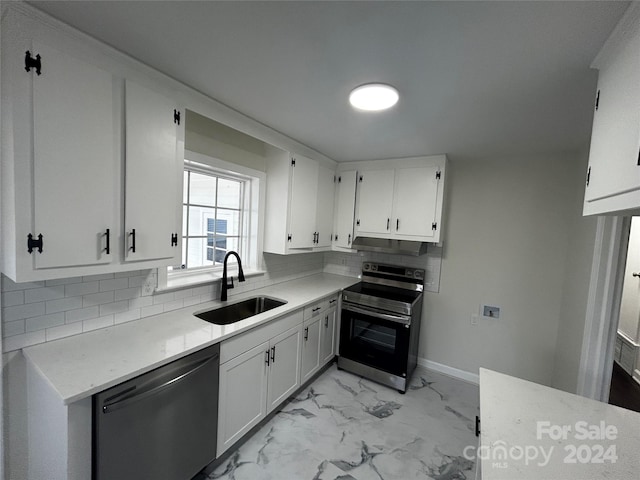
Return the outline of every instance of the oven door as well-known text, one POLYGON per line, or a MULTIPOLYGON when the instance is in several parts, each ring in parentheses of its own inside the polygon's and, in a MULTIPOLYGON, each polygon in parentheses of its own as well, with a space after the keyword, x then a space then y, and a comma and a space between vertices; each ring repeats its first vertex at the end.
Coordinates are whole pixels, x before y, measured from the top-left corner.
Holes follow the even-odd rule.
POLYGON ((339 355, 343 357, 401 377, 406 376, 409 346, 411 317, 403 315, 386 312, 343 302, 341 314, 341 323, 339 355))

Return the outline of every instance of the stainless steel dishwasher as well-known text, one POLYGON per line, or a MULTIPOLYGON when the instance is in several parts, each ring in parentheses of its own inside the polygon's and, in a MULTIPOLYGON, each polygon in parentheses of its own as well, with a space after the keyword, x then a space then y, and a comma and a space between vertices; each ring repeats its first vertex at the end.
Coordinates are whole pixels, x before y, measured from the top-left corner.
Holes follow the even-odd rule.
POLYGON ((138 480, 146 478, 157 480, 189 480, 215 458, 217 433, 219 366, 219 345, 214 345, 97 394, 93 397, 93 476, 94 480, 138 480))

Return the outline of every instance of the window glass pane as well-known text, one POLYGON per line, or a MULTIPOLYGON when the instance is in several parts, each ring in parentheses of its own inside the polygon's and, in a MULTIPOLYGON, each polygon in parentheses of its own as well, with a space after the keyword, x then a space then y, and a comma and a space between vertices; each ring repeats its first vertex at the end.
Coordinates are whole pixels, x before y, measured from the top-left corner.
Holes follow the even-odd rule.
POLYGON ((215 208, 189 206, 188 236, 204 236, 209 232, 208 227, 215 223, 215 208))
POLYGON ((216 178, 211 176, 204 175, 197 173, 191 171, 190 178, 190 194, 189 203, 210 206, 215 206, 216 190, 216 178))
POLYGON ((187 206, 183 206, 182 228, 182 235, 183 237, 187 236, 187 206))
MULTIPOLYGON (((232 238, 216 237, 216 245, 215 258, 217 263, 223 263, 225 255, 229 251, 238 251, 239 241, 238 237, 232 238)), ((237 264, 235 257, 230 257, 228 262, 228 266, 237 264)))
POLYGON ((217 220, 215 223, 217 233, 222 233, 224 234, 238 236, 240 232, 240 211, 229 210, 218 208, 217 211, 217 220))
POLYGON ((211 249, 207 247, 205 238, 190 238, 187 240, 188 244, 188 249, 187 268, 195 268, 205 266, 213 266, 213 260, 208 260, 207 253, 211 249))
POLYGON ((183 180, 183 203, 187 203, 188 201, 188 189, 189 173, 188 171, 184 171, 183 180))
POLYGON ((218 183, 218 207, 222 207, 240 209, 240 198, 241 186, 240 182, 221 178, 218 183))

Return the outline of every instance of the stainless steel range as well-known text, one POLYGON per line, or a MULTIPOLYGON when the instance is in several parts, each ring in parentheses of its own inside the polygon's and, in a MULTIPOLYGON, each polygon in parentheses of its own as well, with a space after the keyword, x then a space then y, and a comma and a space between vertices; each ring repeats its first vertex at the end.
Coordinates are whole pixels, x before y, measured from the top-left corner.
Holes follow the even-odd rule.
POLYGON ((416 366, 420 328, 425 270, 413 268, 373 263, 364 263, 361 282, 344 290, 342 300, 340 339, 338 368, 343 369, 397 389, 400 393, 405 393, 412 373, 416 366))

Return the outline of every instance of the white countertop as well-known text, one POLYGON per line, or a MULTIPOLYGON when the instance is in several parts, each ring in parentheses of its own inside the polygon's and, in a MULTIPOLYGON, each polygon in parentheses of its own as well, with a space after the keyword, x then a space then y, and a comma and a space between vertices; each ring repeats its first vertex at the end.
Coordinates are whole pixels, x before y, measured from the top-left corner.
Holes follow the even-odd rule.
POLYGON ((553 480, 585 480, 594 479, 637 480, 640 476, 640 413, 635 412, 485 369, 480 369, 481 448, 478 452, 483 480, 553 480), (600 438, 583 437, 585 431, 600 438), (506 452, 504 458, 498 455, 506 452))
POLYGON ((359 281, 355 278, 328 274, 319 274, 255 290, 230 298, 227 303, 216 301, 200 304, 131 322, 26 348, 22 351, 29 362, 47 379, 59 394, 64 404, 70 404, 203 348, 216 343, 303 307, 321 298, 335 293, 359 281), (214 325, 197 318, 192 314, 258 295, 264 295, 288 301, 285 305, 230 325, 214 325))

